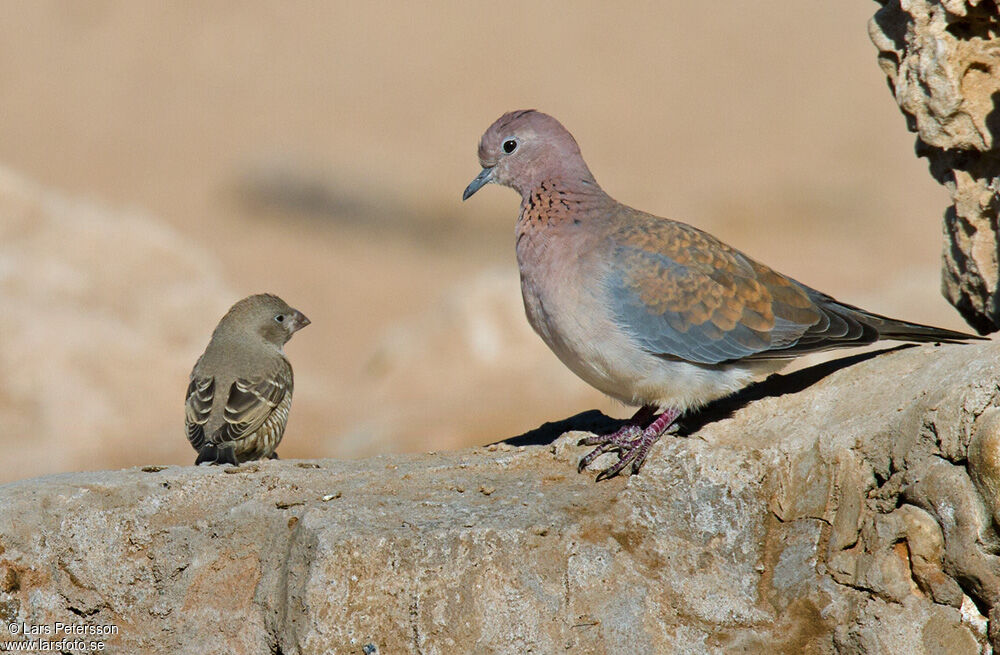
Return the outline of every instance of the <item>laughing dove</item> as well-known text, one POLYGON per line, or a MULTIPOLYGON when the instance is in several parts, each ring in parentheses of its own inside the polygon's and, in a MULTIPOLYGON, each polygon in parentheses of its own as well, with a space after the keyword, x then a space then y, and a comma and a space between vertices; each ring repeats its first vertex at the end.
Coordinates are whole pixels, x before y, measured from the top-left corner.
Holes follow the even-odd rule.
POLYGON ((275 295, 259 294, 238 301, 219 322, 206 349, 192 371, 185 404, 185 425, 187 438, 198 453, 196 463, 225 463, 238 464, 252 459, 277 458, 275 451, 283 435, 292 400, 293 384, 292 368, 282 349, 296 331, 310 324, 310 320, 275 295))
POLYGON ((731 394, 803 354, 835 348, 865 345, 883 339, 919 342, 958 342, 980 337, 884 317, 835 300, 771 269, 695 227, 623 206, 603 191, 588 168, 572 135, 554 118, 533 110, 508 112, 489 127, 481 139, 478 154, 483 170, 464 191, 465 200, 488 182, 508 186, 520 193, 522 201, 516 227, 516 248, 524 304, 529 323, 566 366, 596 389, 640 410, 615 434, 586 438, 582 443, 599 446, 580 461, 580 471, 604 451, 618 451, 620 460, 597 478, 613 477, 631 463, 632 473, 638 472, 652 444, 686 411, 731 394))

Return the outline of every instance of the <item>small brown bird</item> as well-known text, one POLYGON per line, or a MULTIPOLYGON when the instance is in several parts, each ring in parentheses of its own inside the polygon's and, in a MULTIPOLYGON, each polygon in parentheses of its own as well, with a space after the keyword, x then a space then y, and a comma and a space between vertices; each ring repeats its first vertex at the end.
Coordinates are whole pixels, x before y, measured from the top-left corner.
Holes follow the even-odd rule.
POLYGON ((888 318, 842 302, 775 271, 697 228, 627 207, 603 192, 588 168, 572 135, 556 119, 535 110, 508 112, 490 126, 479 143, 480 174, 464 189, 463 200, 489 182, 511 187, 522 196, 515 233, 524 304, 529 322, 549 347, 577 375, 604 393, 641 409, 615 434, 588 438, 582 443, 599 446, 580 461, 581 470, 604 451, 619 451, 621 460, 598 477, 612 477, 628 466, 637 473, 651 446, 684 412, 730 394, 806 353, 869 344, 882 339, 919 342, 963 342, 979 336, 888 318))
POLYGON ((275 295, 258 294, 236 302, 219 322, 206 349, 192 370, 186 396, 185 419, 187 439, 198 452, 196 463, 235 464, 261 458, 277 459, 276 449, 283 435, 292 400, 293 370, 282 349, 295 332, 311 323, 307 317, 275 295))

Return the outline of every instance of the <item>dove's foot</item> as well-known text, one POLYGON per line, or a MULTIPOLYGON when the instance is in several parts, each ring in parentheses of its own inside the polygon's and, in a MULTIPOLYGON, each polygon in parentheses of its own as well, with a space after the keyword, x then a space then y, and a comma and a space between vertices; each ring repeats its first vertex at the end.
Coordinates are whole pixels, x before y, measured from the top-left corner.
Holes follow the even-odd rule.
POLYGON ((618 451, 620 461, 597 475, 597 482, 617 475, 627 466, 631 465, 632 474, 638 473, 651 447, 674 422, 681 414, 676 410, 668 410, 657 416, 653 407, 645 406, 638 411, 628 422, 617 431, 608 435, 596 435, 580 440, 579 445, 594 445, 599 446, 580 460, 577 471, 582 472, 592 461, 605 452, 618 451))

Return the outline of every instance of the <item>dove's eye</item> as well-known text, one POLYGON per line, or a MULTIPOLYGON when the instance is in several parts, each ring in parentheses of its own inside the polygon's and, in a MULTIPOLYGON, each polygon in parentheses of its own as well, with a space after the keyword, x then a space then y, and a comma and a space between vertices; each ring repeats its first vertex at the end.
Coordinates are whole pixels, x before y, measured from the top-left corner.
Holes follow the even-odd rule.
POLYGON ((502 147, 504 152, 508 154, 512 153, 516 149, 518 144, 515 139, 508 139, 504 141, 502 147))
POLYGON ((285 317, 283 314, 279 314, 274 317, 274 320, 280 323, 284 323, 285 317))

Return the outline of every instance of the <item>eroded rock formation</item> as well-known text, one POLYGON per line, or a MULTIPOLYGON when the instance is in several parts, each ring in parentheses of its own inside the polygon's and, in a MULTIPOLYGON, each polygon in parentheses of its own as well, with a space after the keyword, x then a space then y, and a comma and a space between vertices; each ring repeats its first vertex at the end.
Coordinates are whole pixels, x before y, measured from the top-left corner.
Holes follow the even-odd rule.
POLYGON ((911 131, 917 133, 917 155, 928 157, 932 176, 949 190, 954 204, 945 211, 942 292, 974 328, 985 334, 1000 329, 1000 243, 998 239, 998 217, 1000 213, 1000 11, 995 0, 878 0, 882 6, 869 23, 870 37, 879 50, 879 62, 911 131))

